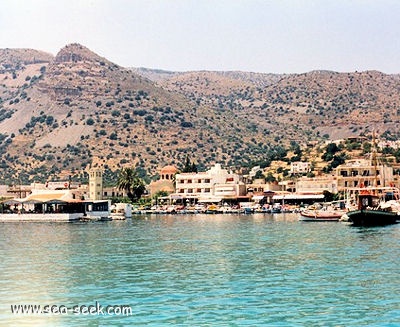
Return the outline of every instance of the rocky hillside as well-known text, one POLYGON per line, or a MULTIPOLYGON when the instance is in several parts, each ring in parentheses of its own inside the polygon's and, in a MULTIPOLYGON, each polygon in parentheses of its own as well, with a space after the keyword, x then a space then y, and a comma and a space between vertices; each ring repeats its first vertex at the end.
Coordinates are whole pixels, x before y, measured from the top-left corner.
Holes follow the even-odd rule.
MULTIPOLYGON (((298 139, 299 135, 320 136, 333 139, 368 133, 373 129, 397 134, 396 125, 399 119, 400 109, 400 84, 398 75, 388 75, 375 71, 348 73, 340 73, 328 71, 314 71, 306 74, 278 75, 235 72, 192 72, 167 75, 163 73, 163 78, 153 78, 159 85, 167 89, 179 92, 187 97, 211 106, 246 112, 248 116, 257 115, 260 121, 265 120, 274 124, 277 129, 282 124, 292 127, 294 139, 298 139)), ((285 138, 291 136, 286 131, 285 138)))
POLYGON ((386 75, 378 72, 344 73, 321 71, 304 74, 280 75, 243 72, 169 72, 160 70, 123 68, 96 54, 80 44, 69 44, 55 56, 29 49, 0 49, 0 176, 2 183, 10 183, 19 178, 26 180, 43 180, 69 174, 76 176, 91 163, 104 166, 113 172, 126 165, 135 165, 152 177, 163 165, 182 165, 188 155, 200 168, 207 168, 216 162, 234 169, 259 164, 268 165, 272 160, 284 158, 289 148, 299 143, 303 148, 310 141, 321 141, 368 133, 376 128, 385 136, 394 139, 398 137, 396 126, 399 120, 400 100, 399 95, 400 81, 397 75, 386 75))

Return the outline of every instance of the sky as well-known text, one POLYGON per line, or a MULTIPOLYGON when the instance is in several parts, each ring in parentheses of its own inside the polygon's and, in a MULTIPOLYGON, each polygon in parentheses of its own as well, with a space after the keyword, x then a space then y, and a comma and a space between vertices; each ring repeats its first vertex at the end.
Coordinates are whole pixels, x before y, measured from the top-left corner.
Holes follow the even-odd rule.
POLYGON ((400 73, 400 0, 395 0, 0 0, 0 48, 31 48, 56 54, 64 46, 71 43, 80 43, 96 53, 119 65, 126 67, 143 67, 175 71, 216 70, 221 71, 236 70, 266 73, 302 73, 314 70, 331 70, 341 72, 376 70, 386 73, 400 73))

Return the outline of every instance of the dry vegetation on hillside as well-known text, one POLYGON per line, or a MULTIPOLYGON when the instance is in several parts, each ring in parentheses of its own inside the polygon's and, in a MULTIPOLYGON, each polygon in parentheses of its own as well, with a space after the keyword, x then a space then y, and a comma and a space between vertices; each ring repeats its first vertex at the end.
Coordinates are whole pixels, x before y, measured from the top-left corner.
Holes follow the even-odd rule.
POLYGON ((69 171, 75 176, 90 163, 101 164, 114 171, 127 164, 139 167, 149 175, 154 175, 162 165, 181 165, 188 155, 202 170, 217 162, 234 169, 260 164, 266 166, 273 160, 285 158, 295 144, 305 148, 309 141, 335 139, 353 135, 367 134, 373 129, 378 129, 390 138, 398 138, 396 126, 400 112, 399 77, 376 72, 344 73, 321 71, 304 74, 281 75, 240 72, 170 72, 146 69, 128 69, 112 63, 79 44, 72 44, 63 48, 55 57, 37 50, 15 49, 0 50, 0 118, 1 177, 7 182, 22 174, 25 179, 57 177, 61 172, 69 171))

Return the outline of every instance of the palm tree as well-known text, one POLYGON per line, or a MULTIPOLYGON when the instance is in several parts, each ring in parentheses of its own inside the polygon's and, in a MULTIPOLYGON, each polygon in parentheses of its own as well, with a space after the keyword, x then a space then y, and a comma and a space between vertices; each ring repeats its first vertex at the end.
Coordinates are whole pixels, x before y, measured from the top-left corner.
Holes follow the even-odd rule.
POLYGON ((119 190, 123 190, 127 192, 127 195, 132 202, 139 199, 143 194, 145 190, 145 185, 142 179, 138 175, 136 171, 132 168, 122 168, 118 177, 117 183, 117 187, 119 190))

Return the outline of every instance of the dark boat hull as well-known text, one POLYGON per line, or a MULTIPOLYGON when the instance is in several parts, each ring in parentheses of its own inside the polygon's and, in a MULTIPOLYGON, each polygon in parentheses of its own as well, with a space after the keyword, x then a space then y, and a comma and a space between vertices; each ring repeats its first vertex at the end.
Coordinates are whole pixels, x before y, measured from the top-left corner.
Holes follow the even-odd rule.
POLYGON ((347 215, 349 219, 353 226, 382 226, 386 225, 395 224, 400 217, 396 212, 392 212, 379 210, 371 210, 366 209, 362 210, 356 210, 348 212, 347 215))

